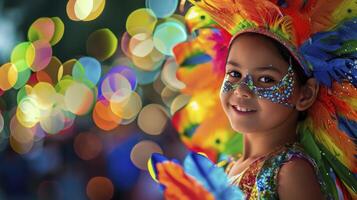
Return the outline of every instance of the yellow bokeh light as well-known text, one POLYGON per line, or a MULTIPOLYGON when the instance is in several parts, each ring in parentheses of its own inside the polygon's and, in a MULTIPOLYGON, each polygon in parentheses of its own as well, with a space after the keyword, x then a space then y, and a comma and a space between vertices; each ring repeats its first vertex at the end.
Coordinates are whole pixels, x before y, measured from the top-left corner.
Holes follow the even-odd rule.
POLYGON ((75 82, 69 86, 66 91, 64 95, 64 101, 67 109, 71 112, 77 115, 84 115, 88 113, 91 109, 93 105, 95 98, 94 100, 94 95, 91 89, 86 86, 85 84, 79 82, 75 82))
POLYGON ((64 24, 62 20, 58 17, 52 17, 51 19, 54 23, 55 27, 55 31, 53 36, 51 40, 50 39, 50 44, 53 45, 57 44, 62 38, 64 34, 64 24))
POLYGON ((137 115, 140 111, 142 107, 142 102, 141 98, 136 92, 132 92, 125 100, 119 101, 111 101, 110 104, 111 109, 113 113, 120 117, 124 119, 131 119, 137 115))
POLYGON ((31 96, 26 96, 28 97, 24 97, 20 102, 17 108, 16 113, 17 120, 25 127, 29 128, 33 127, 39 122, 41 115, 41 111, 37 103, 31 96))
POLYGON ((27 69, 33 64, 35 57, 35 49, 32 43, 30 42, 24 42, 19 44, 13 49, 13 50, 11 54, 11 63, 15 65, 19 73, 27 69))
POLYGON ((89 16, 84 19, 84 21, 90 21, 95 19, 100 16, 104 9, 105 8, 106 0, 94 0, 93 3, 93 7, 91 12, 89 16))
POLYGON ((92 56, 101 61, 103 61, 107 59, 113 55, 116 51, 118 44, 118 40, 114 33, 109 29, 107 28, 103 28, 105 29, 101 29, 97 30, 90 34, 87 41, 86 45, 87 53, 91 56, 92 56))
POLYGON ((76 16, 79 20, 83 20, 87 18, 90 14, 93 8, 93 0, 76 0, 74 6, 74 12, 76 16))
POLYGON ((150 9, 143 8, 141 9, 136 10, 129 15, 126 22, 126 29, 128 33, 132 36, 133 36, 140 33, 145 33, 149 35, 151 35, 156 25, 157 21, 157 19, 155 15, 150 9))
POLYGON ((5 91, 10 89, 11 88, 16 84, 18 77, 18 73, 16 67, 11 63, 6 63, 0 67, 0 89, 5 91))
POLYGON ((32 90, 32 94, 34 99, 37 103, 40 108, 45 109, 51 108, 54 102, 54 97, 56 93, 55 89, 54 88, 51 84, 44 82, 39 82, 34 86, 32 90))

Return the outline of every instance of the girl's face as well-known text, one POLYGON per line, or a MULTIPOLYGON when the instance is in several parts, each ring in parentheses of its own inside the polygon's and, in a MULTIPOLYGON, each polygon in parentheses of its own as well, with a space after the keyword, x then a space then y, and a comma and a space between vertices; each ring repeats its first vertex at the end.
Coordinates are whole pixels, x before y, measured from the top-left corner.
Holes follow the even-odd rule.
POLYGON ((297 118, 299 112, 292 108, 296 99, 296 95, 298 88, 296 82, 296 78, 288 62, 283 59, 273 42, 266 38, 258 35, 244 34, 234 40, 230 48, 226 65, 226 77, 223 84, 220 97, 223 108, 230 121, 232 128, 236 131, 247 133, 266 131, 273 129, 281 125, 289 119, 297 118), (272 93, 267 89, 275 86, 279 87, 275 89, 280 89, 280 94, 272 93), (266 93, 271 96, 266 98, 261 96, 266 93), (277 101, 277 97, 285 101, 277 101))

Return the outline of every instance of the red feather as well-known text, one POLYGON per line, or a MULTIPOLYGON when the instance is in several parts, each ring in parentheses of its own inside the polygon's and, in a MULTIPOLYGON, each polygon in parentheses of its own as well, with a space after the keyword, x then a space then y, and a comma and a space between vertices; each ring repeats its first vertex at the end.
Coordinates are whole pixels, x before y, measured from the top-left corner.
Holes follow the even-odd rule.
MULTIPOLYGON (((299 47, 311 34, 311 30, 310 13, 312 9, 315 5, 317 0, 286 0, 286 3, 287 7, 281 7, 283 14, 291 17, 295 32, 296 38, 296 43, 299 47)), ((271 1, 277 4, 277 0, 273 0, 271 1)))

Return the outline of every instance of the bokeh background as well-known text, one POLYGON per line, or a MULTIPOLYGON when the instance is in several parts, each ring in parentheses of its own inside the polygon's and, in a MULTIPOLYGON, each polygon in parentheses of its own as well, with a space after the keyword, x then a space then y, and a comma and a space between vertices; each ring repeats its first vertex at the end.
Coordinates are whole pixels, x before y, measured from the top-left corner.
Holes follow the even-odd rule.
MULTIPOLYGON (((152 66, 145 70, 133 67, 128 59, 129 37, 126 29, 128 16, 136 9, 149 7, 146 0, 120 0, 92 1, 92 19, 87 20, 88 14, 88 1, 46 0, 0 0, 0 121, 0 200, 65 199, 81 200, 86 199, 139 199, 152 200, 163 199, 158 185, 152 180, 146 168, 146 162, 152 152, 160 152, 171 158, 182 159, 187 152, 171 122, 172 109, 169 105, 179 93, 173 89, 168 89, 161 79, 163 60, 170 56, 160 51, 159 60, 143 61, 145 66, 152 66), (109 108, 113 103, 120 111, 113 113, 109 108), (64 36, 55 42, 53 34, 61 35, 62 31, 64 36), (64 26, 63 31, 57 20, 52 17, 59 17, 64 26), (101 12, 99 7, 101 2, 106 2, 101 12), (31 93, 37 95, 37 100, 32 99, 31 93), (131 76, 134 68, 136 77, 131 76), (63 99, 67 108, 62 107, 63 99), (161 95, 164 89, 166 95, 161 95), (109 71, 116 67, 116 71, 109 71), (126 107, 122 105, 124 100, 126 107)), ((135 50, 139 57, 152 52, 145 52, 152 44, 147 44, 135 50)), ((175 6, 167 11, 179 13, 179 2, 166 0, 175 6)), ((134 24, 146 20, 140 14, 134 17, 134 24)), ((139 35, 136 41, 143 41, 144 36, 139 35)), ((177 108, 183 103, 176 99, 177 108)))
POLYGON ((84 199, 99 200, 120 199, 149 200, 163 199, 160 188, 151 177, 147 164, 152 153, 156 152, 181 161, 190 150, 203 153, 215 163, 227 161, 230 156, 237 156, 242 150, 242 135, 233 131, 219 103, 219 93, 225 73, 225 60, 231 36, 225 31, 206 13, 198 7, 192 7, 184 0, 0 0, 0 200, 84 199))

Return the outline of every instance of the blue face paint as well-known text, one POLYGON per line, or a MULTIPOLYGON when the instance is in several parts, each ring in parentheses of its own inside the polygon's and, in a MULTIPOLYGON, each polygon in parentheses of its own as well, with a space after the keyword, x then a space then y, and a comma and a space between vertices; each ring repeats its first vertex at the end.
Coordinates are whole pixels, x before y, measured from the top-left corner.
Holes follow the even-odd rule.
POLYGON ((223 83, 221 92, 227 93, 236 89, 242 84, 246 85, 252 92, 260 98, 267 99, 275 103, 282 104, 291 108, 295 105, 288 103, 288 98, 292 95, 293 91, 294 79, 294 72, 292 67, 291 62, 288 68, 288 73, 275 85, 267 88, 256 86, 256 84, 254 83, 252 75, 248 74, 243 78, 236 83, 229 80, 229 73, 225 78, 223 83))

